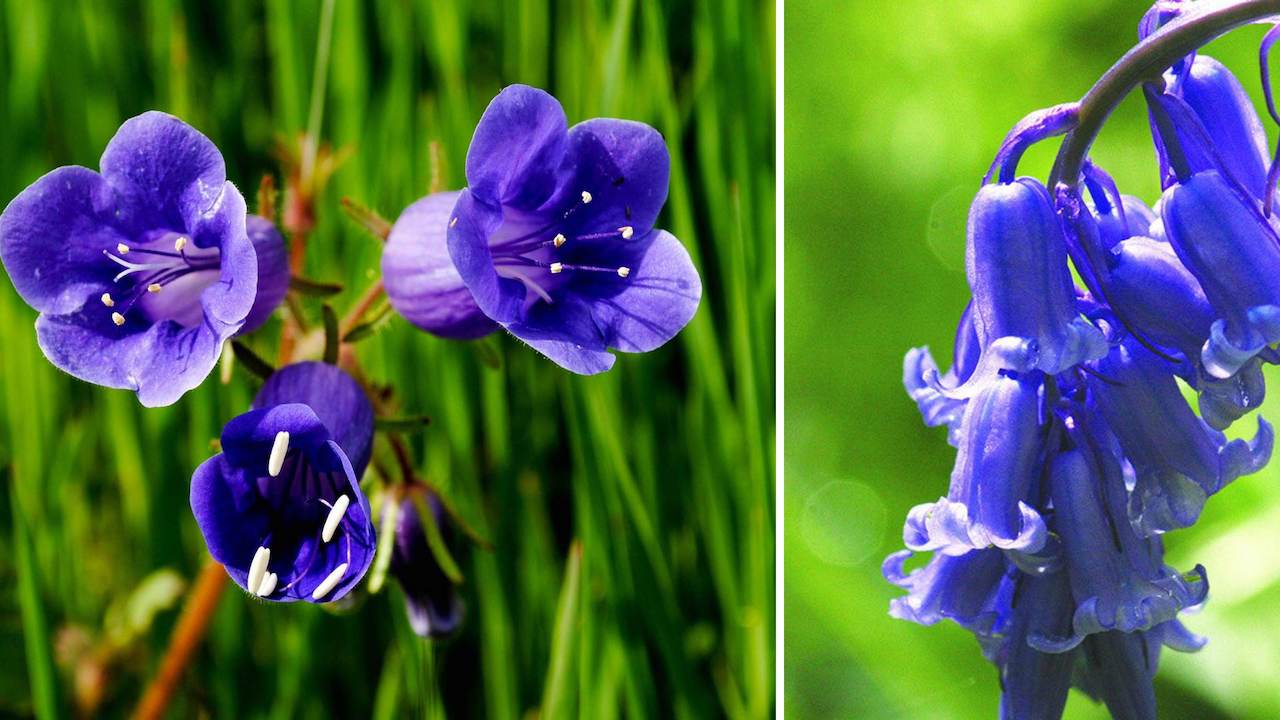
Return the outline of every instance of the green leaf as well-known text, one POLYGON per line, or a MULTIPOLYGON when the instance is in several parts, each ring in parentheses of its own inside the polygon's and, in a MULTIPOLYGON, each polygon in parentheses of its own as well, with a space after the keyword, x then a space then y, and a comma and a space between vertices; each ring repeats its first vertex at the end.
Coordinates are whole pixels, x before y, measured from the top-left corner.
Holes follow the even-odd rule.
POLYGON ((329 297, 338 294, 345 288, 340 284, 315 281, 296 275, 291 277, 289 286, 290 290, 302 295, 314 297, 329 297))
POLYGON ((441 569, 451 582, 461 585, 464 581, 464 577, 459 567, 446 546, 437 523, 424 494, 415 492, 412 496, 413 502, 419 514, 421 523, 430 549, 441 569))
POLYGON ((389 324, 389 320, 394 316, 390 303, 384 302, 379 306, 370 319, 355 326, 343 336, 342 342, 351 344, 374 336, 389 324))
POLYGON ((275 367, 258 355, 246 344, 238 340, 233 340, 232 347, 234 354, 239 363, 247 370, 259 378, 264 380, 270 377, 275 371, 275 367))
POLYGON ((384 505, 378 530, 378 544, 376 548, 374 560, 369 574, 368 593, 373 594, 380 592, 385 582, 394 546, 395 532, 398 523, 401 504, 389 493, 383 493, 384 505))
POLYGON ((411 432, 420 430, 430 424, 431 418, 425 415, 397 417, 381 417, 375 418, 375 429, 383 431, 396 432, 411 432))
POLYGON ((368 233, 379 240, 385 241, 389 235, 392 224, 375 211, 348 197, 342 197, 341 204, 344 213, 368 233))
POLYGON ((323 355, 324 362, 335 366, 338 360, 340 340, 338 318, 332 306, 326 303, 322 308, 324 327, 324 337, 325 341, 323 355))

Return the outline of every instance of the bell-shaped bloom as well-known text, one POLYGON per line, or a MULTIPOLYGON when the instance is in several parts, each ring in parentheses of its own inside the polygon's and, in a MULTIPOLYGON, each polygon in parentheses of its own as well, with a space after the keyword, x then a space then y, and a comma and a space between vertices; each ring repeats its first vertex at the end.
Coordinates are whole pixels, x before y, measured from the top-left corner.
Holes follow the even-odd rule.
MULTIPOLYGON (((459 626, 463 618, 463 606, 453 582, 447 577, 429 546, 418 508, 412 497, 399 500, 390 571, 404 591, 409 622, 414 632, 423 637, 440 637, 450 634, 459 626)), ((409 492, 423 492, 433 521, 444 539, 448 526, 446 516, 438 498, 425 488, 415 487, 409 492)))
POLYGON ((255 409, 231 420, 224 429, 221 440, 222 452, 202 464, 193 474, 190 499, 195 518, 212 555, 245 592, 273 601, 329 602, 345 596, 363 577, 374 556, 376 537, 367 500, 358 481, 368 461, 373 431, 373 412, 366 397, 357 383, 338 368, 320 363, 305 363, 282 368, 266 383, 255 402, 255 409))
POLYGON ((283 237, 275 225, 268 219, 255 215, 249 215, 246 219, 246 231, 255 251, 258 268, 258 282, 255 300, 238 335, 244 335, 250 333, 262 326, 283 301, 289 289, 290 274, 288 251, 283 237))
POLYGON ((1200 123, 1178 97, 1147 93, 1175 178, 1161 200, 1161 217, 1166 237, 1184 266, 1196 277, 1216 317, 1200 354, 1206 373, 1220 379, 1229 377, 1274 342, 1280 341, 1280 239, 1259 205, 1227 171, 1200 123))
POLYGON ((1252 100, 1239 81, 1229 69, 1216 59, 1198 52, 1189 66, 1185 64, 1167 74, 1167 79, 1190 108, 1213 140, 1213 146, 1225 168, 1247 191, 1251 197, 1260 200, 1264 197, 1270 160, 1265 131, 1252 100))
POLYGON ((615 359, 608 349, 643 353, 663 345, 690 321, 701 299, 701 281, 685 248, 671 233, 653 227, 668 193, 669 159, 665 141, 655 129, 639 122, 596 118, 568 128, 563 108, 551 95, 534 88, 515 84, 503 90, 488 106, 475 131, 466 160, 467 189, 461 192, 448 224, 448 253, 477 304, 487 316, 556 363, 576 373, 593 374, 610 369, 615 359))
POLYGON ((1029 637, 1058 637, 1071 634, 1072 598, 1065 571, 1038 577, 1019 574, 1012 606, 1012 622, 993 660, 1000 669, 1002 691, 1000 713, 1001 720, 1058 720, 1061 716, 1072 680, 1072 672, 1076 659, 1074 652, 1047 653, 1032 647, 1029 637))
POLYGON ((965 383, 977 367, 980 352, 976 333, 972 321, 972 305, 968 305, 962 316, 955 336, 952 367, 940 378, 937 365, 927 347, 913 348, 904 356, 903 383, 909 397, 916 402, 925 424, 930 427, 945 425, 948 429, 948 442, 954 446, 959 446, 959 433, 966 403, 965 399, 952 397, 940 389, 940 385, 947 387, 958 387, 965 383))
POLYGON ((1156 218, 1154 212, 1135 196, 1122 194, 1109 174, 1090 161, 1086 161, 1083 170, 1083 179, 1090 200, 1088 206, 1097 226, 1099 238, 1108 250, 1127 238, 1148 235, 1156 218))
POLYGON ((891 599, 889 616, 928 626, 944 620, 951 620, 975 633, 986 634, 999 629, 1007 618, 1013 584, 1014 569, 997 549, 973 550, 958 556, 935 554, 926 565, 909 572, 904 572, 904 563, 914 554, 908 550, 897 552, 887 557, 882 566, 883 575, 891 583, 909 591, 908 595, 891 599))
POLYGON ((223 158, 210 140, 180 120, 161 112, 148 112, 124 122, 107 146, 100 161, 101 174, 76 165, 54 169, 21 192, 0 215, 0 258, 21 298, 41 314, 36 322, 37 340, 46 357, 57 367, 82 380, 107 387, 135 390, 143 406, 166 406, 200 383, 216 365, 224 341, 242 329, 256 300, 259 270, 254 245, 247 234, 245 199, 226 178, 223 158))
POLYGON ((1118 720, 1157 720, 1156 703, 1153 681, 1157 666, 1157 657, 1150 655, 1148 641, 1141 632, 1108 631, 1091 636, 1084 641, 1082 649, 1085 660, 1082 664, 1083 684, 1086 692, 1105 703, 1112 717, 1118 720))
POLYGON ((1050 489, 1055 511, 1054 526, 1062 541, 1073 596, 1076 604, 1072 622, 1073 636, 1061 638, 1033 638, 1032 643, 1041 651, 1058 652, 1076 646, 1083 637, 1114 630, 1127 633, 1151 628, 1177 617, 1177 612, 1205 601, 1209 586, 1202 566, 1184 575, 1163 564, 1159 537, 1140 538, 1129 524, 1123 474, 1118 461, 1107 448, 1091 443, 1055 456, 1050 469, 1050 489))
POLYGON ((487 317, 476 303, 449 255, 447 233, 452 211, 460 193, 454 191, 438 193, 422 198, 405 209, 392 227, 381 260, 384 284, 389 301, 396 312, 421 329, 441 337, 456 339, 474 339, 496 331, 499 326, 487 317))
POLYGON ((1053 375, 1082 362, 1104 355, 1107 346, 1100 331, 1082 318, 1075 305, 1075 292, 1067 263, 1066 239, 1047 191, 1038 180, 1023 177, 1013 182, 986 185, 977 193, 969 212, 966 269, 973 296, 974 325, 984 354, 996 351, 997 341, 1007 337, 1022 340, 1024 350, 1000 358, 999 368, 1023 371, 1037 369, 1053 375))
POLYGON ((1260 417, 1258 431, 1253 441, 1230 440, 1198 418, 1186 403, 1168 364, 1129 338, 1096 364, 1100 378, 1090 381, 1090 399, 1117 438, 1136 475, 1129 508, 1135 525, 1142 534, 1152 534, 1189 526, 1197 520, 1208 496, 1215 494, 1237 477, 1259 471, 1270 460, 1274 436, 1271 426, 1260 417))
POLYGON ((1046 529, 1042 517, 1030 504, 1044 445, 1044 428, 1041 422, 1042 375, 1017 378, 1003 374, 998 375, 967 403, 960 442, 948 495, 936 502, 918 505, 909 512, 904 529, 904 544, 913 551, 933 551, 956 555, 994 545, 1000 549, 1036 552, 1046 543, 1046 529))

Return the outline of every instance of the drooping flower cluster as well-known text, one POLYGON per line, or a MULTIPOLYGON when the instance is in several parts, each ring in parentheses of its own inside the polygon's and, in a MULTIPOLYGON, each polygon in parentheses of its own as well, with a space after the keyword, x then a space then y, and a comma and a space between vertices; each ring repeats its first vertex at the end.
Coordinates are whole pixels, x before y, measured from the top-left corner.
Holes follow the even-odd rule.
MULTIPOLYGON (((892 601, 890 615, 927 625, 950 619, 973 633, 1002 678, 1002 718, 1058 718, 1073 683, 1103 702, 1116 718, 1156 718, 1152 680, 1162 646, 1190 652, 1205 642, 1182 627, 1178 614, 1205 602, 1209 586, 1203 566, 1182 573, 1164 564, 1163 534, 1195 523, 1208 499, 1238 477, 1258 471, 1271 459, 1274 432, 1260 417, 1252 440, 1228 440, 1222 431, 1260 405, 1265 391, 1262 365, 1280 362, 1280 226, 1270 214, 1277 173, 1267 154, 1265 132, 1249 98, 1227 67, 1194 51, 1172 63, 1160 82, 1144 85, 1164 194, 1153 207, 1120 192, 1108 174, 1086 160, 1080 176, 1051 187, 1015 173, 1018 157, 1029 143, 1074 129, 1080 107, 1070 104, 1035 113, 1013 129, 970 209, 967 237, 967 275, 973 297, 958 326, 952 367, 942 374, 926 347, 906 353, 903 383, 929 426, 945 426, 957 453, 948 495, 910 510, 903 530, 906 548, 885 560, 884 576, 909 593, 892 601), (906 570, 913 553, 934 553, 921 567, 906 570), (1186 402, 1182 384, 1194 391, 1199 414, 1186 402), (1085 285, 1073 284, 1068 256, 1085 285)), ((1142 21, 1143 38, 1195 20, 1189 4, 1161 1, 1142 21)))

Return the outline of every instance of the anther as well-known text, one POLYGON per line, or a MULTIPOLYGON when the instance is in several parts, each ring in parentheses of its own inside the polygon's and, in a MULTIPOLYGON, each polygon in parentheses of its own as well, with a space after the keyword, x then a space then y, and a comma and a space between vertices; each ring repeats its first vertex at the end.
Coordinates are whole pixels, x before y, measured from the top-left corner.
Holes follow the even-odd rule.
POLYGON ((633 236, 634 232, 634 228, 631 226, 625 226, 618 229, 621 235, 624 240, 630 240, 633 236))
POLYGON ((312 599, 319 600, 334 589, 342 579, 345 574, 348 567, 348 563, 342 563, 333 570, 312 592, 312 599))
POLYGON ((109 308, 115 306, 115 302, 109 293, 103 293, 101 296, 101 301, 103 305, 109 308))
POLYGON ((257 595, 264 598, 270 596, 275 589, 278 581, 277 573, 269 572, 265 576, 256 591, 257 595))
POLYGON ((349 497, 343 493, 335 502, 331 508, 323 527, 321 535, 323 542, 329 542, 333 537, 349 505, 350 501, 349 497))
POLYGON ((617 274, 622 278, 627 278, 630 273, 630 267, 622 266, 617 269, 617 274))
POLYGON ((458 217, 455 217, 450 220, 449 227, 451 228, 455 227, 458 221, 458 217))
POLYGON ((278 476, 282 468, 288 450, 290 434, 286 431, 279 431, 276 436, 273 445, 268 461, 268 472, 271 477, 278 476))
POLYGON ((564 234, 558 233, 553 239, 553 243, 555 247, 559 248, 567 242, 567 239, 564 234))
POLYGON ((265 546, 260 546, 257 550, 252 560, 247 579, 247 586, 251 591, 255 591, 261 587, 265 576, 270 559, 270 550, 265 546))
POLYGON ((179 236, 175 241, 174 247, 176 252, 182 252, 189 240, 184 236, 179 236))
POLYGON ((148 285, 147 291, 151 293, 159 293, 163 286, 158 283, 153 283, 148 285))
POLYGON ((126 255, 130 250, 129 246, 123 243, 118 243, 116 247, 117 250, 120 255, 126 255))
POLYGON ((559 262, 552 262, 549 267, 551 274, 558 274, 562 272, 564 268, 563 263, 559 262))
POLYGON ((122 326, 125 322, 125 317, 121 313, 117 312, 113 312, 111 316, 113 323, 118 326, 122 326))
POLYGON ((592 201, 593 197, 590 192, 586 191, 582 191, 581 196, 581 200, 583 204, 588 204, 592 201))

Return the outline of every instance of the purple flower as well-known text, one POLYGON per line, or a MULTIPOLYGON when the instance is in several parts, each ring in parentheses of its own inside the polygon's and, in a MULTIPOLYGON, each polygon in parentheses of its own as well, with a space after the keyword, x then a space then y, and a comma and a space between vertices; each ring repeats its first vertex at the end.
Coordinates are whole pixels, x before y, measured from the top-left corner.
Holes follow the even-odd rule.
POLYGON ((1208 375, 1221 379, 1228 378, 1280 337, 1280 244, 1275 229, 1262 214, 1260 205, 1230 174, 1205 133, 1204 127, 1183 101, 1169 94, 1147 93, 1175 180, 1161 199, 1161 215, 1166 237, 1184 266, 1196 277, 1216 317, 1199 356, 1208 375))
POLYGON ((596 118, 568 128, 563 109, 551 95, 534 88, 515 84, 503 90, 489 105, 475 130, 465 165, 469 187, 461 192, 448 223, 448 251, 460 277, 485 315, 563 367, 579 374, 603 373, 615 363, 610 348, 626 352, 646 352, 663 345, 690 321, 701 299, 701 281, 684 247, 674 236, 653 226, 668 192, 669 159, 665 142, 656 129, 634 121, 596 118))
POLYGON ((246 208, 242 196, 226 178, 222 156, 208 139, 175 117, 150 111, 124 122, 107 146, 100 161, 101 174, 79 166, 61 167, 43 176, 18 195, 0 215, 0 257, 19 295, 40 314, 35 327, 40 348, 54 365, 80 379, 102 386, 135 390, 143 406, 169 405, 204 379, 218 361, 223 341, 243 328, 255 301, 260 278, 255 248, 246 231, 246 208))
POLYGON ((1135 480, 1130 507, 1135 526, 1146 535, 1189 526, 1197 520, 1206 500, 1237 477, 1259 471, 1270 460, 1273 442, 1272 427, 1261 418, 1254 441, 1228 440, 1223 434, 1207 426, 1188 406, 1172 375, 1162 361, 1130 338, 1097 363, 1098 374, 1107 379, 1090 382, 1092 403, 1101 413, 1133 468, 1135 480))
POLYGON ((1128 522, 1127 497, 1120 465, 1109 449, 1090 440, 1080 449, 1069 450, 1055 457, 1050 468, 1050 488, 1055 512, 1054 529, 1061 536, 1073 595, 1076 603, 1072 624, 1073 636, 1057 638, 1030 638, 1033 646, 1044 652, 1061 652, 1076 646, 1086 636, 1113 630, 1128 633, 1147 629, 1176 618, 1178 611, 1204 602, 1209 586, 1202 565, 1184 575, 1163 564, 1160 537, 1140 538, 1128 522))
MULTIPOLYGON (((407 612, 411 627, 416 634, 425 637, 439 637, 452 633, 461 623, 464 608, 453 583, 445 574, 429 545, 417 506, 412 496, 399 501, 394 545, 392 552, 390 571, 400 584, 405 594, 407 612)), ((434 494, 422 488, 412 488, 409 492, 423 492, 436 527, 442 530, 447 529, 445 513, 439 500, 434 494)))
POLYGON ((966 404, 964 399, 951 397, 940 387, 959 387, 967 381, 977 367, 980 351, 977 337, 972 320, 972 303, 965 310, 958 325, 953 350, 953 364, 946 374, 939 377, 937 365, 927 347, 913 348, 904 356, 903 383, 909 397, 916 402, 925 424, 930 427, 946 425, 948 429, 948 442, 957 448, 960 443, 960 429, 966 404))
POLYGON ((254 409, 229 421, 222 434, 222 452, 203 463, 192 475, 191 508, 212 555, 245 591, 272 601, 328 602, 345 596, 364 575, 373 558, 376 540, 368 502, 358 484, 369 458, 373 431, 373 411, 362 389, 342 370, 322 363, 310 362, 287 366, 271 376, 255 400, 254 409))
POLYGON ((1071 634, 1072 600, 1066 572, 1056 572, 1040 577, 1019 573, 1012 601, 1010 626, 999 640, 990 658, 1000 668, 1001 688, 1000 717, 1004 720, 1056 720, 1061 717, 1071 683, 1073 666, 1076 660, 1074 652, 1048 653, 1032 647, 1029 638, 1058 637, 1071 634))
POLYGON ((1036 552, 1045 545, 1047 532, 1042 517, 1031 505, 1044 447, 1044 428, 1041 422, 1042 377, 1020 378, 1001 374, 997 376, 967 403, 960 433, 961 439, 947 497, 911 508, 904 529, 904 544, 913 551, 939 550, 952 556, 994 545, 1000 549, 1036 552))
POLYGON ((438 336, 455 339, 470 339, 483 336, 497 329, 498 325, 488 318, 476 303, 449 256, 446 235, 451 213, 460 193, 455 191, 437 193, 418 200, 405 209, 393 226, 387 240, 381 262, 387 296, 396 311, 415 326, 438 336))
MULTIPOLYGON (((994 369, 1037 370, 1054 375, 1080 362, 1101 357, 1106 351, 1106 344, 1099 330, 1082 318, 1075 304, 1075 291, 1067 265, 1066 239, 1047 192, 1038 180, 1023 177, 1013 182, 984 185, 976 195, 969 212, 966 269, 973 296, 973 319, 982 352, 1002 355, 994 369), (1015 353, 998 349, 1005 338, 1020 341, 1012 345, 1015 353)), ((975 379, 985 373, 975 371, 975 379)))

